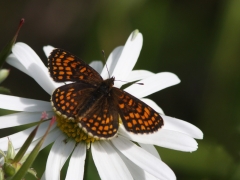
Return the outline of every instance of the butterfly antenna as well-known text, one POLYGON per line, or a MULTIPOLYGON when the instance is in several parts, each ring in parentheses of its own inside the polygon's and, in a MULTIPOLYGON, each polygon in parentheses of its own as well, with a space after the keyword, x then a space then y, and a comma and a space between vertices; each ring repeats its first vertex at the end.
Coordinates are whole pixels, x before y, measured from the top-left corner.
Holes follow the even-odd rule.
MULTIPOLYGON (((103 55, 106 66, 107 71, 109 75, 109 79, 110 78, 110 74, 106 61, 105 53, 103 49, 102 51, 102 55, 103 55)), ((136 82, 132 84, 144 85, 144 83, 140 83, 136 82)), ((131 82, 119 80, 114 80, 117 81, 124 82, 129 83, 131 82)))
POLYGON ((109 77, 110 79, 110 74, 107 64, 104 50, 102 50, 102 55, 103 55, 106 67, 109 77))
MULTIPOLYGON (((144 85, 144 83, 140 83, 136 82, 132 84, 144 85)), ((131 83, 131 82, 119 80, 114 80, 117 81, 124 82, 131 83)))

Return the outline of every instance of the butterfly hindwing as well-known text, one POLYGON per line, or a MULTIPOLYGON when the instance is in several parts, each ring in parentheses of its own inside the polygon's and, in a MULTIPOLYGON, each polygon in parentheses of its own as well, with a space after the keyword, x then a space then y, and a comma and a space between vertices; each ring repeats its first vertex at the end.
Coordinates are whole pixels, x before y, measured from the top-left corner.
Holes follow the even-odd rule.
POLYGON ((91 67, 83 61, 77 57, 70 53, 64 50, 60 49, 54 49, 51 53, 48 59, 48 64, 50 75, 53 79, 54 81, 59 82, 72 81, 76 82, 81 81, 86 81, 89 83, 97 84, 103 80, 101 76, 91 67))
POLYGON ((82 117, 78 117, 78 121, 83 129, 87 132, 93 136, 103 138, 110 138, 114 136, 117 132, 119 125, 119 115, 117 110, 113 103, 112 98, 113 97, 108 97, 104 96, 100 99, 94 104, 93 105, 88 113, 82 117))
POLYGON ((51 100, 53 106, 58 115, 64 116, 69 119, 75 120, 88 135, 106 139, 114 136, 117 132, 119 125, 119 115, 116 106, 114 106, 113 101, 111 96, 107 96, 101 95, 99 99, 95 97, 97 88, 93 85, 82 82, 77 83, 72 83, 64 85, 58 88, 53 92, 51 100))
POLYGON ((114 87, 113 86, 112 92, 113 90, 114 97, 117 98, 116 102, 116 106, 118 106, 118 111, 120 115, 123 124, 126 130, 132 132, 136 134, 142 134, 146 133, 146 134, 155 132, 163 126, 163 120, 161 116, 154 110, 149 106, 140 100, 126 92, 114 87))
POLYGON ((60 115, 64 115, 69 118, 71 118, 70 117, 75 119, 78 115, 79 111, 82 107, 85 107, 85 105, 91 95, 91 94, 95 89, 95 87, 90 84, 79 82, 77 83, 73 83, 67 84, 57 88, 53 93, 51 98, 52 106, 53 106, 55 111, 60 115))

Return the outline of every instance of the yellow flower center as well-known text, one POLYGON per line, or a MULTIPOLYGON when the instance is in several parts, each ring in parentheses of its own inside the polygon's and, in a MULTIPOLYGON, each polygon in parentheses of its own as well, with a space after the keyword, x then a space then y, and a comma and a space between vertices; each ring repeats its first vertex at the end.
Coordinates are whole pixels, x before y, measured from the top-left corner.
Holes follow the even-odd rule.
POLYGON ((91 136, 90 136, 82 130, 83 129, 79 127, 77 122, 74 120, 70 120, 66 118, 61 117, 63 116, 56 115, 57 126, 59 127, 61 131, 65 133, 68 137, 73 139, 77 142, 85 141, 88 144, 93 142, 97 140, 99 140, 99 137, 98 139, 91 136))

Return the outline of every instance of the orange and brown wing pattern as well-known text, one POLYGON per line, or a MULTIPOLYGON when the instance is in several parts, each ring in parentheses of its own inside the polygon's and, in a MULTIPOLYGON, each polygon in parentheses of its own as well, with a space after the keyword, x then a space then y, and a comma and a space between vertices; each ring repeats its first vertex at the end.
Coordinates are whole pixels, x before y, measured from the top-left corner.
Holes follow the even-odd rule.
POLYGON ((116 107, 113 105, 113 101, 109 98, 105 98, 105 97, 101 99, 96 103, 95 103, 88 113, 81 117, 78 117, 78 121, 83 130, 91 136, 97 137, 101 139, 107 139, 111 138, 115 136, 118 130, 119 126, 119 112, 118 114, 116 107))
POLYGON ((78 115, 79 110, 83 107, 84 107, 89 98, 91 94, 95 89, 95 87, 89 84, 79 82, 77 83, 73 83, 64 85, 56 89, 53 93, 51 97, 51 102, 54 109, 58 115, 62 115, 68 118, 76 119, 78 115))
POLYGON ((115 95, 113 96, 117 97, 116 103, 117 103, 119 113, 123 124, 126 130, 137 134, 142 134, 146 133, 146 134, 155 132, 163 126, 163 120, 161 116, 154 110, 149 106, 140 100, 126 92, 116 88, 113 89, 115 95))
POLYGON ((73 81, 77 82, 82 80, 83 81, 87 81, 88 83, 99 84, 103 80, 101 76, 91 67, 83 61, 77 57, 70 53, 64 50, 60 49, 54 49, 51 53, 48 59, 48 64, 50 75, 53 79, 54 81, 58 82, 73 81))

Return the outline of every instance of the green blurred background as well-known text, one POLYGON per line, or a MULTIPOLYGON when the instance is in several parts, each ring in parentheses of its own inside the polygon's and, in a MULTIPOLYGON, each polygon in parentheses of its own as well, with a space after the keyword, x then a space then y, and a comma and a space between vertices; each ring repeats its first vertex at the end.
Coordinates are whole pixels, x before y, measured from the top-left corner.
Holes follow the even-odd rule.
MULTIPOLYGON (((150 0, 94 1, 72 0, 68 1, 56 0, 26 1, 0 1, 0 49, 12 38, 21 18, 25 18, 25 22, 21 30, 17 41, 25 42, 35 50, 46 65, 47 60, 42 50, 43 45, 50 45, 68 50, 88 62, 102 59, 101 50, 105 50, 106 56, 117 46, 123 45, 132 31, 138 29, 143 35, 144 39, 142 51, 135 69, 145 69, 155 72, 169 71, 178 75, 182 82, 178 85, 156 93, 150 96, 164 110, 165 114, 185 120, 199 127, 204 132, 204 139, 198 141, 200 147, 196 152, 190 153, 176 151, 162 148, 158 148, 163 161, 171 167, 179 180, 185 180, 240 179, 240 102, 240 75, 239 71, 240 65, 240 0, 203 0, 199 1, 181 0, 150 0)), ((1 84, 11 90, 12 95, 49 101, 49 97, 33 79, 5 63, 4 68, 11 69, 10 76, 1 84)), ((42 152, 33 166, 37 171, 40 177, 44 169, 48 151, 50 147, 42 152)), ((100 179, 88 152, 87 163, 87 169, 84 179, 100 179)), ((0 136, 6 136, 24 127, 0 130, 0 136)), ((7 112, 0 110, 1 116, 7 112)), ((64 177, 65 168, 62 172, 62 177, 64 177)), ((26 179, 32 179, 29 175, 26 179)))

